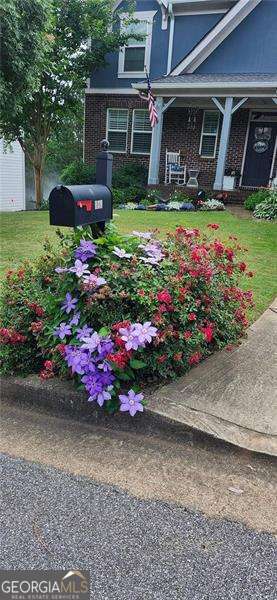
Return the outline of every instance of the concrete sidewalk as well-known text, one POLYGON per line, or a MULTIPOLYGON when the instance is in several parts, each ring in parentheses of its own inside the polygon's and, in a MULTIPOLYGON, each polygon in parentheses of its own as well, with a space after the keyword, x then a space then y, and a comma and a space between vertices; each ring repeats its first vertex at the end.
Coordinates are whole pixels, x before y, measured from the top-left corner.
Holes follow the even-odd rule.
POLYGON ((157 390, 149 399, 149 411, 169 420, 187 425, 244 448, 277 456, 277 371, 276 364, 277 344, 277 299, 266 312, 249 329, 247 338, 238 348, 231 352, 223 351, 214 355, 185 376, 157 390))

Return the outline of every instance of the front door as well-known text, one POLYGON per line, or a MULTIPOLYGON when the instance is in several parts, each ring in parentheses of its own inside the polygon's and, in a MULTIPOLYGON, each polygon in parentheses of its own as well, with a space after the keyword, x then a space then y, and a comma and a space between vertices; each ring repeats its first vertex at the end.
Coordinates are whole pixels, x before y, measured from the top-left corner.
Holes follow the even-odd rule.
POLYGON ((252 122, 250 125, 248 141, 246 153, 245 162, 242 180, 242 185, 254 187, 264 187, 268 186, 270 177, 276 140, 277 127, 277 123, 271 122, 252 122))

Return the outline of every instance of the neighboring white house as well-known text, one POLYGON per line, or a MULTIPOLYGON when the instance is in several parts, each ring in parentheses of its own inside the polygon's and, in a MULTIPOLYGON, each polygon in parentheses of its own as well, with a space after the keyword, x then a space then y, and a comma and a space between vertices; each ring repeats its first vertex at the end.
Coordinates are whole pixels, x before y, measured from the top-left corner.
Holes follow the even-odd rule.
POLYGON ((18 211, 25 210, 26 206, 25 201, 25 156, 18 142, 14 142, 11 144, 6 144, 3 139, 0 139, 0 211, 18 211))

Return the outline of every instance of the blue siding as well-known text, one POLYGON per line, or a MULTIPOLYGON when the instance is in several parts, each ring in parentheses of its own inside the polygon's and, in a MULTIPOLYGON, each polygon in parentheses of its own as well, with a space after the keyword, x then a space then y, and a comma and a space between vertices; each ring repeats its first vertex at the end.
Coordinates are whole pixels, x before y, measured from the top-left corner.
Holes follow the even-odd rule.
POLYGON ((253 11, 207 59, 195 72, 198 73, 277 73, 277 4, 276 0, 263 0, 253 11))
MULTIPOLYGON (((161 30, 161 22, 162 16, 159 4, 154 0, 137 0, 136 5, 136 11, 157 10, 153 23, 151 56, 150 71, 151 78, 157 77, 166 73, 168 40, 169 30, 161 30)), ((91 79, 91 85, 94 87, 114 87, 129 88, 134 79, 117 78, 118 66, 118 52, 107 55, 107 67, 94 73, 91 79)), ((126 9, 126 3, 122 2, 120 6, 120 10, 126 9)))
POLYGON ((218 14, 187 15, 175 17, 175 27, 174 36, 173 53, 172 68, 176 66, 192 49, 210 29, 212 29, 218 21, 222 18, 223 14, 218 14))

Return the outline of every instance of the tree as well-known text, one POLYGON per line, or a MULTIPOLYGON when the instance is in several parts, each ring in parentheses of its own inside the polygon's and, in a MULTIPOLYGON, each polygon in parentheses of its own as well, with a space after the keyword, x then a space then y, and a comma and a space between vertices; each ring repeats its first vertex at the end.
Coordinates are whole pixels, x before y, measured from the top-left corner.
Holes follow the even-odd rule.
MULTIPOLYGON (((34 168, 36 207, 40 207, 42 196, 42 177, 49 139, 54 135, 56 140, 80 106, 80 97, 83 93, 87 79, 95 70, 105 64, 107 54, 114 51, 128 42, 130 34, 119 29, 118 17, 113 11, 113 0, 8 0, 8 9, 6 4, 1 8, 2 18, 2 53, 4 57, 1 81, 5 100, 2 104, 1 117, 1 133, 8 140, 18 140, 34 168), (22 72, 23 82, 19 83, 22 72)), ((128 16, 127 23, 132 20, 128 16)))

